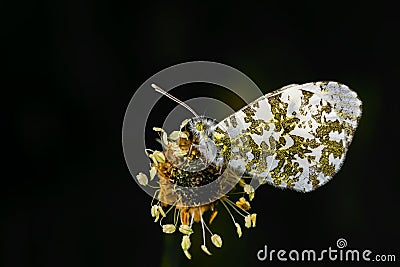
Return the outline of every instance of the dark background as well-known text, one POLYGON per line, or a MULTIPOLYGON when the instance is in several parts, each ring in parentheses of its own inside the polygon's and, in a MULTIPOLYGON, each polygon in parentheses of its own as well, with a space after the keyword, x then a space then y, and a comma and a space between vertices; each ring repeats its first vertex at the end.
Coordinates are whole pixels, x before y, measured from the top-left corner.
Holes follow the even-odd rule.
MULTIPOLYGON (((256 252, 266 244, 272 249, 325 249, 336 246, 336 240, 341 237, 347 240, 348 248, 372 250, 374 254, 395 254, 399 262, 398 174, 397 135, 399 108, 397 97, 399 72, 399 27, 396 9, 381 2, 348 1, 344 4, 330 1, 271 2, 260 4, 203 1, 199 4, 183 2, 175 5, 170 2, 141 4, 129 2, 71 0, 39 2, 29 1, 1 2, 2 65, 6 70, 2 79, 1 130, 3 134, 2 150, 1 221, 1 266, 189 266, 180 248, 181 234, 165 237, 150 216, 150 197, 141 190, 133 180, 124 161, 121 142, 121 130, 125 110, 136 88, 158 71, 178 63, 196 60, 217 61, 241 70, 256 82, 266 93, 288 84, 324 80, 335 80, 347 84, 358 93, 363 102, 363 115, 343 168, 330 183, 314 192, 305 194, 279 190, 269 186, 259 188, 252 205, 259 218, 256 229, 246 230, 240 241, 236 236, 235 231, 223 211, 212 228, 224 237, 223 249, 211 249, 214 255, 210 258, 200 251, 199 240, 194 239, 191 251, 194 257, 190 266, 291 266, 294 262, 258 262, 256 252)), ((174 94, 184 100, 208 91, 206 85, 199 85, 197 92, 184 87, 175 89, 174 94)), ((157 106, 162 114, 175 106, 170 101, 164 100, 157 106)), ((164 118, 153 117, 155 127, 164 118)), ((150 145, 155 134, 149 132, 150 145)))

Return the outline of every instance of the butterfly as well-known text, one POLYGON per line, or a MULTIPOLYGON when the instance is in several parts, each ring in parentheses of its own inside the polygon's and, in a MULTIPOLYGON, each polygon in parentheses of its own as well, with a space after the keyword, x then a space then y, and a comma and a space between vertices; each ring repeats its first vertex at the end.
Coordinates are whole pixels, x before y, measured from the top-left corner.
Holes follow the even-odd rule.
MULTIPOLYGON (((362 111, 362 103, 357 94, 346 85, 331 81, 306 83, 301 85, 294 84, 287 86, 263 96, 219 122, 211 118, 200 116, 186 104, 166 92, 156 85, 152 85, 154 89, 187 108, 195 116, 182 122, 180 129, 168 135, 162 128, 153 128, 159 132, 163 151, 149 150, 148 155, 151 160, 150 178, 159 177, 157 195, 158 202, 151 209, 151 214, 160 224, 164 233, 174 233, 179 222, 179 231, 183 234, 181 246, 185 255, 190 259, 190 236, 193 232, 192 224, 197 221, 202 225, 203 243, 200 248, 206 253, 211 255, 205 243, 205 229, 210 233, 212 242, 217 248, 222 246, 222 236, 213 233, 205 221, 204 213, 209 213, 209 225, 216 218, 220 205, 227 210, 236 228, 238 236, 242 237, 242 229, 231 210, 243 217, 246 228, 255 227, 257 214, 249 212, 256 188, 263 184, 269 184, 281 188, 287 188, 301 192, 309 192, 327 183, 340 170, 360 119, 362 111), (166 224, 162 223, 168 212, 164 212, 164 207, 169 207, 168 211, 174 210, 173 223, 166 224), (239 196, 235 201, 234 196, 239 196)), ((147 176, 140 172, 136 177, 141 185, 147 185, 147 176)))

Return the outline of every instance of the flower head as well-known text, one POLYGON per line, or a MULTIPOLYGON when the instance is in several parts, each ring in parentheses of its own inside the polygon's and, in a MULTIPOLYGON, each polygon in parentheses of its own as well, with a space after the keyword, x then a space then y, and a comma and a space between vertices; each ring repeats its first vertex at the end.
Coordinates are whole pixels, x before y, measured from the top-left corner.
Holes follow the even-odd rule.
MULTIPOLYGON (((145 150, 152 153, 147 155, 152 161, 150 171, 150 182, 157 177, 159 188, 156 192, 158 192, 158 203, 151 206, 151 214, 155 222, 159 221, 163 232, 167 234, 175 233, 178 227, 179 232, 183 234, 181 244, 182 250, 187 258, 191 260, 191 254, 188 252, 191 245, 190 237, 194 232, 192 227, 193 223, 201 223, 203 241, 201 248, 206 254, 211 255, 211 253, 208 249, 206 240, 210 240, 215 247, 222 248, 223 241, 221 236, 212 232, 206 221, 210 224, 216 219, 218 212, 217 207, 221 207, 226 209, 234 224, 239 239, 242 235, 241 225, 236 220, 232 210, 239 216, 244 217, 244 225, 248 228, 255 227, 256 221, 256 213, 251 214, 248 212, 251 208, 249 201, 254 198, 254 188, 250 185, 246 183, 244 179, 240 179, 238 184, 230 191, 235 194, 228 193, 210 203, 202 205, 192 205, 182 200, 186 195, 180 195, 180 191, 174 191, 175 185, 195 188, 211 182, 220 177, 221 173, 228 171, 234 178, 235 173, 225 165, 208 165, 204 172, 193 171, 189 172, 181 169, 178 167, 184 165, 190 169, 191 164, 197 164, 205 159, 201 154, 198 143, 200 137, 194 134, 189 129, 194 124, 188 121, 182 124, 180 131, 175 131, 168 135, 162 128, 154 128, 155 131, 160 132, 160 137, 164 151, 145 150), (174 214, 172 217, 173 222, 162 224, 162 220, 168 220, 168 214, 172 209, 174 214), (238 188, 243 188, 244 195, 237 197, 238 188), (167 198, 173 195, 174 204, 167 198), (210 239, 206 238, 209 232, 210 239), (248 200, 245 199, 246 195, 248 195, 248 200), (216 205, 217 202, 223 205, 216 205), (180 224, 177 228, 177 226, 180 220, 180 224)), ((140 173, 137 176, 139 183, 147 186, 149 182, 146 174, 140 173)), ((224 144, 225 134, 218 133, 214 135, 216 142, 224 144)), ((199 131, 205 131, 207 124, 196 123, 194 128, 199 131)))

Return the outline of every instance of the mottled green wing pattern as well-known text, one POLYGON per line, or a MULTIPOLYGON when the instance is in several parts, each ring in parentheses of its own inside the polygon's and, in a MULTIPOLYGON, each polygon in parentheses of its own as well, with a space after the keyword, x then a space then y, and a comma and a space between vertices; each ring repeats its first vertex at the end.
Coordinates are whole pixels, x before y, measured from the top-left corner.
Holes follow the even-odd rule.
POLYGON ((216 126, 214 142, 220 148, 231 168, 241 170, 258 179, 262 183, 268 183, 283 188, 290 188, 298 191, 307 192, 313 190, 329 181, 340 169, 360 118, 362 104, 356 93, 345 85, 335 82, 317 82, 300 85, 291 85, 265 95, 222 121, 216 126))

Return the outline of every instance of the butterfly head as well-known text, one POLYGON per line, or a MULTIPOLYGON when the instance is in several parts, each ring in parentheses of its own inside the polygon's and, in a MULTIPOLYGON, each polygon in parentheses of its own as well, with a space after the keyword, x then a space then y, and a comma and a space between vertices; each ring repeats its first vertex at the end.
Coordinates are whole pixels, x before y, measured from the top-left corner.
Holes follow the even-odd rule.
POLYGON ((217 124, 217 120, 204 116, 200 116, 196 117, 193 117, 188 123, 188 130, 198 137, 206 137, 212 138, 213 136, 214 130, 217 124))

